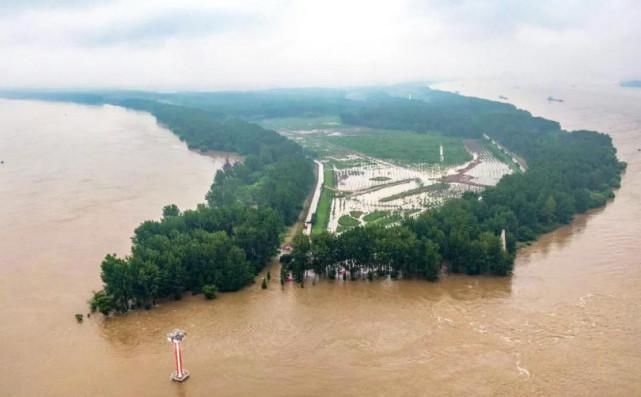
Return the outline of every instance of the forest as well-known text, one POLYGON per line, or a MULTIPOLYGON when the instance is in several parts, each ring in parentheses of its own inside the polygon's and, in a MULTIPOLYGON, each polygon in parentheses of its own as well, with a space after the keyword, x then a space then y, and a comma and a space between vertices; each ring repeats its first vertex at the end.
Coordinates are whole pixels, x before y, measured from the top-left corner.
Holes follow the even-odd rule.
POLYGON ((166 125, 192 148, 200 150, 224 150, 245 154, 245 160, 218 172, 204 203, 194 210, 181 211, 174 205, 165 206, 161 221, 144 221, 134 232, 131 255, 121 259, 112 254, 107 255, 101 265, 102 290, 95 292, 90 302, 91 309, 107 314, 114 312, 124 312, 136 308, 150 308, 161 298, 180 299, 185 292, 197 293, 204 292, 206 296, 214 296, 216 291, 235 291, 253 282, 255 276, 276 254, 283 228, 296 220, 314 180, 313 164, 303 153, 301 147, 274 132, 239 119, 224 117, 202 110, 137 99, 116 102, 120 106, 152 113, 162 125, 166 125))

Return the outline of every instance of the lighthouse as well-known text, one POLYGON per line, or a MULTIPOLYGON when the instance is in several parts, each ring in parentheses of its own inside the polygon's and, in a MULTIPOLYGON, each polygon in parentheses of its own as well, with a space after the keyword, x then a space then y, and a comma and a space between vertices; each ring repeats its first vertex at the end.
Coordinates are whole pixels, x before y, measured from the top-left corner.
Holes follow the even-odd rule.
POLYGON ((174 354, 175 366, 176 370, 171 374, 171 378, 173 381, 182 382, 187 379, 190 375, 189 371, 185 370, 183 365, 182 342, 184 339, 186 334, 183 330, 175 329, 167 334, 168 341, 172 343, 174 348, 174 354))

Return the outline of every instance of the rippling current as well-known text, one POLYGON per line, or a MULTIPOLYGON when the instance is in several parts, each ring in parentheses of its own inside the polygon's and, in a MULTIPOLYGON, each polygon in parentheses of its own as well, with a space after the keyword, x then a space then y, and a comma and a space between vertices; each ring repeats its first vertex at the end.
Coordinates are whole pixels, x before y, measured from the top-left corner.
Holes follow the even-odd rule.
POLYGON ((170 132, 158 126, 151 116, 117 108, 0 100, 0 188, 0 396, 284 396, 329 395, 335 396, 448 395, 631 396, 641 392, 641 212, 641 90, 599 85, 567 87, 496 83, 455 83, 439 87, 493 99, 501 95, 537 115, 560 121, 565 129, 589 128, 609 132, 628 168, 615 201, 542 238, 519 252, 512 278, 450 276, 435 284, 414 281, 324 282, 302 289, 288 286, 283 290, 274 279, 266 292, 258 284, 209 302, 197 296, 163 304, 155 309, 107 319, 97 315, 77 325, 72 314, 85 311, 90 290, 100 287, 98 265, 105 252, 127 253, 132 230, 141 220, 159 217, 162 205, 173 202, 186 209, 201 201, 223 159, 190 153, 170 132), (177 326, 186 330, 185 365, 193 375, 184 385, 171 383, 172 354, 164 333, 177 326), (547 103, 549 95, 566 100, 562 103, 547 103))

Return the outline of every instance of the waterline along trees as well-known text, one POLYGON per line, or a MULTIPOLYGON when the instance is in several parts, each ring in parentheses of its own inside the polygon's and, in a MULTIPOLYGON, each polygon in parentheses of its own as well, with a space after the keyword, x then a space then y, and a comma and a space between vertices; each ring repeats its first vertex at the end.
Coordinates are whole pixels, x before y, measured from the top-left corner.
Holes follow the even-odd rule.
POLYGON ((131 254, 123 259, 110 254, 103 259, 101 277, 104 285, 103 290, 96 292, 90 302, 91 308, 107 314, 113 311, 122 312, 138 307, 151 308, 159 298, 173 297, 178 300, 187 290, 196 293, 203 291, 210 297, 212 291, 235 291, 252 282, 254 277, 276 253, 284 225, 293 223, 314 180, 312 162, 304 155, 301 147, 274 132, 240 120, 234 120, 201 110, 146 101, 124 101, 125 105, 150 112, 187 142, 189 146, 203 150, 216 149, 234 150, 246 156, 245 160, 217 173, 214 184, 207 196, 208 203, 182 212, 174 205, 165 206, 161 221, 145 221, 135 230, 131 254))

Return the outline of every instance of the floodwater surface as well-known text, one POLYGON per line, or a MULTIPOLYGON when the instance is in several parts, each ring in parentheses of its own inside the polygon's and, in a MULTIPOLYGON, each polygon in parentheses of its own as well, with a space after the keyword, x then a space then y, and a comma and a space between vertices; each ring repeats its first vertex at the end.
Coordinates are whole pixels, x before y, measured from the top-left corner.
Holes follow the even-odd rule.
POLYGON ((615 201, 542 238, 519 252, 512 278, 451 276, 435 284, 414 281, 322 282, 302 288, 289 285, 282 289, 275 278, 266 291, 258 284, 209 302, 198 296, 164 303, 155 309, 104 319, 99 314, 77 325, 72 314, 85 311, 90 290, 100 287, 98 264, 105 252, 127 253, 132 230, 141 220, 160 217, 160 208, 171 201, 188 208, 200 202, 221 162, 192 153, 166 130, 158 127, 151 116, 115 108, 0 101, 0 187, 0 319, 0 394, 10 396, 290 396, 323 395, 406 396, 437 395, 511 396, 520 395, 561 396, 631 396, 641 392, 641 151, 641 92, 611 86, 558 88, 489 84, 484 86, 458 83, 444 87, 492 99, 504 94, 517 105, 561 122, 564 127, 597 129, 610 133, 628 167, 615 201), (176 327, 186 330, 185 366, 193 375, 183 384, 171 383, 172 353, 164 334, 176 327), (550 104, 544 99, 553 94, 566 102, 550 104))

